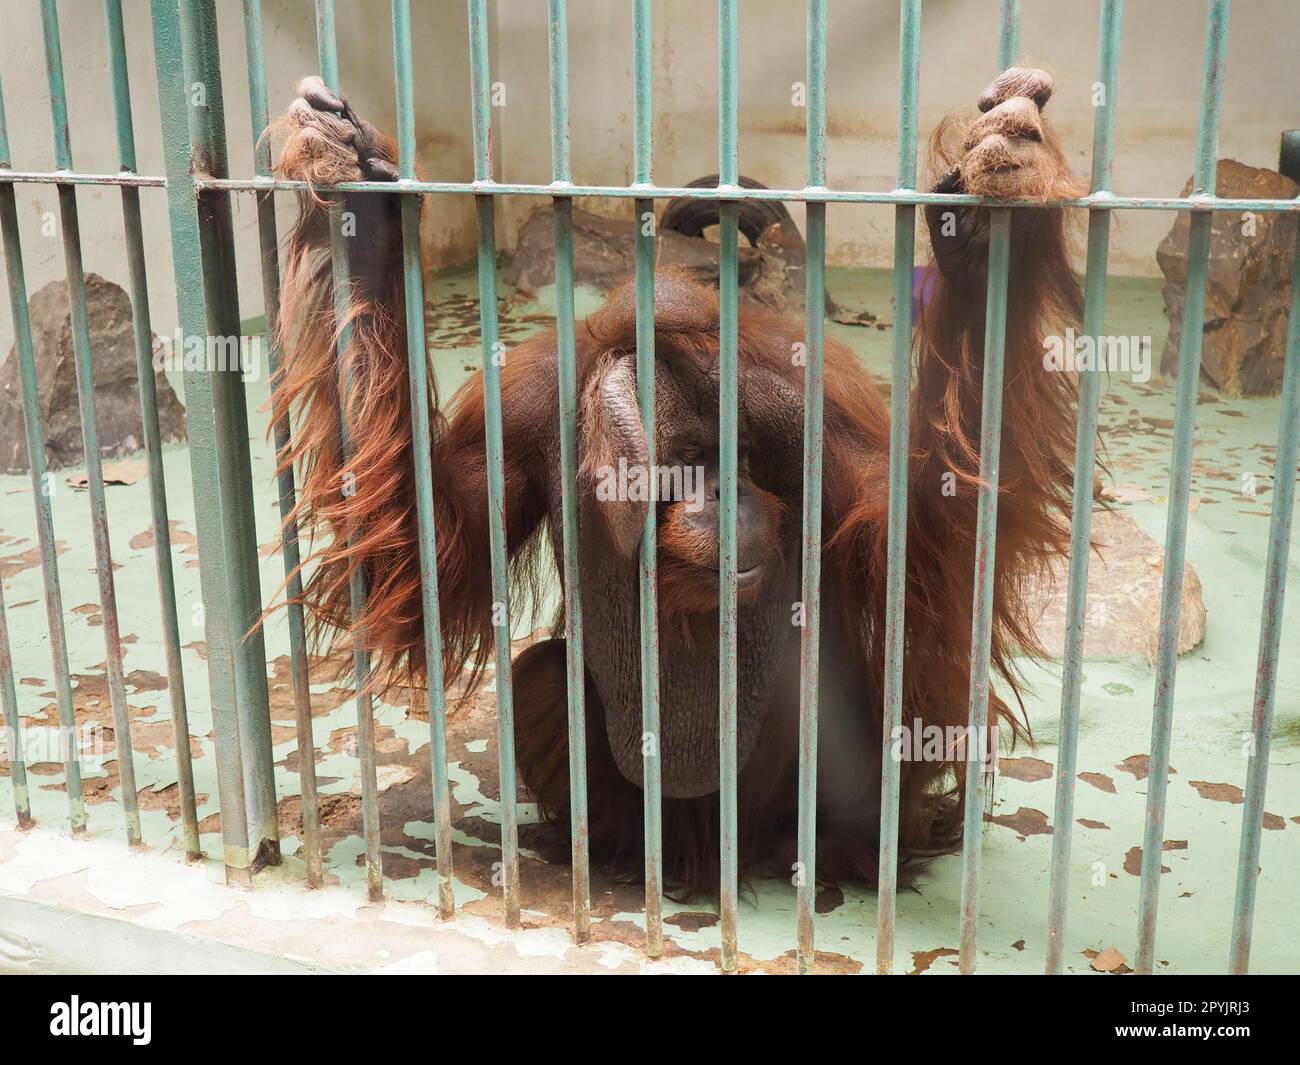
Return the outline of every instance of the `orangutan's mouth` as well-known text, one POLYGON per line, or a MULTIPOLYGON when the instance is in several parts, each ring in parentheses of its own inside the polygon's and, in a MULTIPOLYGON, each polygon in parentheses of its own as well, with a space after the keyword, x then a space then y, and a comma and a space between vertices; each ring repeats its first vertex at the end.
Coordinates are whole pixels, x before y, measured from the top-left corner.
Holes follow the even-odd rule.
MULTIPOLYGON (((737 575, 737 591, 744 591, 755 587, 760 584, 765 575, 766 569, 764 562, 760 561, 746 568, 738 568, 737 575)), ((721 585, 721 573, 720 569, 701 567, 703 573, 716 584, 721 585)))

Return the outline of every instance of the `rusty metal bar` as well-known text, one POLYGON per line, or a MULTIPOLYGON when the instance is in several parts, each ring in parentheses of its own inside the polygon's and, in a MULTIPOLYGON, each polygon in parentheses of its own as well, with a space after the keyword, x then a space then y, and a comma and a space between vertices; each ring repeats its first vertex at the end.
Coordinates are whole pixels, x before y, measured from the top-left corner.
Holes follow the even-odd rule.
POLYGON ((0 729, 3 733, 0 749, 8 762, 18 829, 26 829, 33 825, 20 714, 9 637, 2 581, 0 583, 0 729))
MULTIPOLYGON (((805 271, 805 330, 801 592, 799 742, 796 903, 797 969, 800 974, 812 974, 815 964, 816 823, 817 801, 818 709, 820 662, 824 368, 826 204, 809 204, 806 212, 805 271)), ((807 7, 807 185, 824 185, 826 176, 826 0, 809 0, 807 7)))
MULTIPOLYGON (((363 833, 365 844, 368 896, 372 902, 383 898, 383 882, 381 832, 370 661, 363 633, 353 633, 353 675, 356 688, 357 734, 362 796, 363 833)), ((343 217, 346 201, 342 194, 329 194, 329 229, 335 316, 338 332, 337 347, 340 366, 346 368, 339 389, 340 400, 339 423, 345 465, 352 451, 346 410, 353 385, 346 370, 353 332, 349 316, 351 281, 348 246, 343 217)), ((316 21, 320 76, 330 90, 337 95, 341 93, 333 0, 316 0, 316 21)), ((353 620, 364 612, 368 592, 365 572, 354 570, 350 578, 350 609, 353 620)))
MULTIPOLYGON (((729 198, 720 204, 719 441, 720 507, 719 566, 719 777, 721 970, 725 973, 736 972, 738 964, 738 869, 737 620, 738 560, 736 534, 738 442, 738 201, 729 198)), ((737 166, 738 93, 738 0, 719 0, 719 189, 739 186, 737 166)))
MULTIPOLYGON (((13 185, 0 184, 0 233, 3 237, 7 282, 24 413, 24 420, 53 672, 60 742, 72 837, 84 838, 87 828, 86 809, 83 794, 57 556, 57 542, 54 535, 51 500, 55 482, 46 469, 45 438, 26 293, 25 276, 13 185)), ((0 174, 4 173, 10 161, 3 93, 0 87, 0 174)), ((17 703, 11 713, 17 718, 17 703)))
MULTIPOLYGON (((238 369, 196 367, 185 369, 186 415, 194 495, 209 688, 213 716, 224 863, 228 883, 251 887, 254 868, 280 861, 263 642, 247 633, 260 614, 255 520, 252 507, 247 422, 242 379, 238 369)), ((224 174, 227 167, 215 9, 210 0, 177 5, 176 0, 152 0, 154 43, 178 313, 183 334, 190 338, 239 335, 238 300, 234 290, 233 233, 227 196, 196 190, 195 172, 224 174), (203 85, 207 108, 190 106, 195 83, 203 85)))
MULTIPOLYGON (((132 308, 138 383, 149 484, 155 563, 158 582, 170 711, 174 738, 180 813, 187 857, 196 862, 201 856, 188 716, 171 550, 171 537, 162 456, 162 447, 152 355, 152 332, 138 186, 123 185, 121 191, 132 308)), ((126 48, 120 0, 104 0, 120 158, 123 172, 133 172, 136 162, 126 48)))
MULTIPOLYGON (((130 711, 126 699, 119 617, 117 611, 103 476, 94 403, 93 364, 75 187, 62 185, 57 188, 68 291, 79 409, 90 504, 91 529, 105 643, 107 680, 114 725, 114 745, 128 845, 135 848, 143 845, 130 730, 130 711)), ((72 169, 72 159, 57 10, 54 0, 41 0, 46 64, 51 97, 56 163, 61 169, 72 169)))
MULTIPOLYGON (((876 972, 887 975, 893 968, 898 877, 899 821, 901 763, 894 753, 893 735, 901 724, 905 654, 906 548, 912 366, 912 310, 916 223, 915 206, 899 204, 895 209, 895 233, 893 289, 894 317, 891 372, 889 494, 881 796, 877 920, 876 972)), ((900 6, 898 187, 905 190, 916 186, 916 138, 920 35, 920 0, 904 0, 900 6)))
MULTIPOLYGON (((502 354, 498 323, 494 203, 490 195, 478 195, 475 200, 478 247, 477 258, 485 404, 485 423, 492 594, 496 633, 497 740, 499 760, 502 858, 500 876, 507 927, 520 925, 518 836, 508 569, 506 557, 504 454, 500 386, 502 354)), ((476 183, 492 183, 490 92, 486 0, 468 0, 472 119, 476 183)))
MULTIPOLYGON (((585 942, 591 935, 585 703, 584 698, 585 676, 581 595, 578 493, 578 396, 575 341, 574 298, 573 200, 558 196, 553 203, 560 433, 563 546, 563 568, 568 726, 568 753, 572 862, 572 899, 575 940, 585 942)), ((567 9, 565 0, 548 0, 548 47, 551 99, 553 181, 559 185, 571 181, 569 131, 567 9)))
MULTIPOLYGON (((639 621, 641 664, 642 733, 652 741, 643 744, 644 843, 646 952, 654 959, 663 953, 662 903, 663 879, 661 766, 659 755, 660 718, 657 571, 657 514, 649 507, 642 533, 639 555, 639 621)), ((649 468, 655 468, 655 317, 654 313, 655 233, 654 201, 646 198, 635 199, 636 369, 638 400, 645 435, 649 468)), ((651 0, 633 0, 634 99, 634 188, 652 186, 653 139, 653 48, 651 0)))
MULTIPOLYGON (((1098 402, 1102 369, 1080 371, 1066 614, 1067 622, 1055 787, 1047 947, 1045 969, 1048 974, 1061 974, 1064 964, 1064 935, 1067 913, 1083 657, 1088 568, 1091 552, 1092 500, 1098 425, 1098 402)), ((1111 182, 1122 0, 1102 0, 1097 84, 1105 95, 1095 108, 1091 192, 1108 192, 1111 182)), ((1096 208, 1089 215, 1088 243, 1083 334, 1100 339, 1104 326, 1110 211, 1096 208)))
MULTIPOLYGON (((431 772, 434 812, 439 916, 450 917, 454 912, 452 836, 447 758, 445 686, 436 565, 436 544, 432 487, 432 440, 428 361, 425 336, 423 275, 419 241, 420 195, 402 195, 402 246, 414 469, 419 537, 427 695, 431 737, 431 772)), ((399 174, 403 183, 414 179, 416 150, 413 64, 409 0, 393 0, 392 9, 398 121, 399 174)))
MULTIPOLYGON (((302 601, 301 554, 296 523, 282 528, 281 551, 286 578, 286 607, 289 639, 291 683, 294 701, 302 823, 302 849, 308 887, 320 887, 324 882, 312 717, 309 666, 302 601)), ((244 0, 245 50, 249 76, 249 97, 255 172, 260 176, 271 175, 270 141, 265 136, 269 121, 260 0, 244 0)), ((273 379, 278 374, 282 356, 278 338, 280 302, 280 279, 277 227, 273 194, 267 193, 257 197, 258 236, 268 341, 268 368, 273 379)), ((279 514, 283 520, 295 507, 295 484, 293 468, 287 467, 277 474, 279 514)), ((272 427, 277 456, 286 455, 291 443, 291 429, 286 417, 272 427)))
MULTIPOLYGON (((1141 864, 1136 972, 1151 973, 1153 964, 1173 714, 1178 635, 1181 610, 1195 418, 1199 385, 1212 215, 1195 211, 1190 220, 1185 297, 1178 361, 1178 382, 1163 570, 1159 641, 1156 662, 1156 694, 1153 714, 1145 828, 1141 864)), ((1211 0, 1207 20, 1201 115, 1193 193, 1214 194, 1220 106, 1228 26, 1229 0, 1211 0)))
POLYGON ((1275 458, 1274 494, 1270 523, 1252 724, 1252 737, 1243 810, 1229 966, 1232 975, 1248 972, 1255 901, 1259 872, 1261 832, 1268 771, 1293 514, 1297 464, 1300 453, 1300 241, 1298 237, 1292 265, 1291 293, 1280 416, 1279 438, 1275 458))

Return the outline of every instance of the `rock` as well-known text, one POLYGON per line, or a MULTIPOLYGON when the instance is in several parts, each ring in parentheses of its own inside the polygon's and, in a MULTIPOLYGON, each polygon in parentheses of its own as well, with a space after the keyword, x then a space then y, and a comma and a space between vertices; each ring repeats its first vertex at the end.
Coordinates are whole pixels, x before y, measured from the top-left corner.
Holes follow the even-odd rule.
MULTIPOLYGON (((1126 513, 1098 510, 1093 513, 1092 536, 1096 547, 1089 564, 1084 647, 1086 658, 1109 659, 1139 656, 1154 664, 1158 647, 1163 551, 1126 513)), ((1029 613, 1039 618, 1033 628, 1043 646, 1053 655, 1062 655, 1065 645, 1068 560, 1059 558, 1044 575, 1029 579, 1026 590, 1029 613)), ((1190 564, 1185 567, 1178 645, 1180 655, 1198 646, 1205 637, 1206 615, 1200 580, 1190 564)))
MULTIPOLYGON (((99 275, 90 272, 85 278, 91 348, 93 353, 96 421, 102 458, 111 458, 144 448, 139 396, 131 302, 125 290, 99 275)), ((67 282, 61 280, 45 285, 30 298, 29 309, 48 468, 57 469, 82 464, 84 455, 77 395, 67 282)), ((11 347, 6 361, 0 368, 0 470, 6 473, 25 473, 29 467, 16 348, 11 347)), ((163 441, 185 440, 185 411, 161 371, 155 371, 159 420, 163 441)))
MULTIPOLYGON (((1285 352, 1291 266, 1296 240, 1296 217, 1291 213, 1259 212, 1250 215, 1216 211, 1213 217, 1201 371, 1215 386, 1232 395, 1272 395, 1280 391, 1285 352)), ((1162 373, 1176 375, 1187 274, 1189 213, 1181 212, 1157 251, 1157 260, 1166 279, 1163 294, 1170 330, 1161 361, 1162 373)), ((1217 162, 1216 193, 1223 198, 1296 198, 1300 186, 1282 174, 1226 159, 1217 162)), ((1184 187, 1183 196, 1191 194, 1191 181, 1184 187)))
MULTIPOLYGON (((802 311, 804 295, 804 242, 795 224, 788 218, 766 227, 753 247, 742 242, 739 249, 738 276, 742 300, 781 311, 802 311)), ((636 220, 601 216, 576 206, 572 209, 575 281, 607 292, 635 274, 634 241, 636 220)), ((554 224, 551 204, 536 207, 519 230, 515 252, 503 278, 521 293, 530 297, 554 281, 554 224)), ((703 284, 719 284, 719 245, 705 237, 690 236, 660 227, 656 233, 655 268, 676 267, 685 270, 703 284)))

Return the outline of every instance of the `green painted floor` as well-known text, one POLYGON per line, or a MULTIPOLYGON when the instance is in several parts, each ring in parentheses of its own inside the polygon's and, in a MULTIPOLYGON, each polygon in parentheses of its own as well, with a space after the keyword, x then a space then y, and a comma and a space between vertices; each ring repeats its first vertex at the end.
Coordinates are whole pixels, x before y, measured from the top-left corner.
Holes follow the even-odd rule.
MULTIPOLYGON (((1162 972, 1213 972, 1225 969, 1234 887, 1279 405, 1276 400, 1231 400, 1203 391, 1198 411, 1188 559, 1200 574, 1208 616, 1206 640, 1179 663, 1157 955, 1162 972), (1253 498, 1240 490, 1248 473, 1259 486, 1253 498)), ((1114 946, 1131 961, 1136 937, 1137 861, 1147 783, 1122 763, 1148 751, 1154 676, 1141 659, 1087 662, 1080 737, 1075 825, 1067 947, 1068 967, 1087 972, 1090 953, 1114 946)), ((216 861, 197 871, 183 866, 152 549, 147 486, 141 483, 107 489, 146 846, 208 885, 221 874, 216 861)), ((50 660, 29 483, 25 477, 0 477, 0 558, 38 830, 0 848, 0 894, 29 894, 41 873, 40 848, 68 834, 61 768, 49 739, 54 718, 50 660)), ((999 777, 985 840, 979 940, 982 972, 1039 972, 1044 958, 1053 784, 1050 774, 1036 781, 999 777)), ((1300 548, 1292 556, 1269 783, 1252 967, 1259 972, 1300 971, 1300 548)), ((407 705, 381 705, 378 711, 388 896, 418 905, 432 895, 427 722, 407 705)), ((1107 462, 1126 511, 1157 541, 1163 541, 1173 394, 1158 377, 1144 387, 1117 375, 1103 386, 1102 423, 1107 462)), ((197 786, 206 854, 220 855, 216 797, 188 463, 184 447, 169 447, 165 459, 197 786)), ((495 852, 495 749, 488 703, 456 712, 451 723, 459 900, 468 915, 494 919, 488 874, 495 852)), ((109 721, 86 494, 68 486, 64 470, 55 477, 54 517, 79 720, 109 721)), ((315 687, 315 740, 329 835, 329 871, 341 889, 364 901, 352 703, 324 677, 315 687)), ((960 861, 940 858, 898 904, 897 968, 902 971, 955 972, 960 861)), ((268 631, 276 757, 288 861, 266 875, 267 891, 296 900, 294 735, 285 668, 287 641, 281 616, 268 631)), ((431 320, 440 393, 447 397, 478 363, 476 288, 471 274, 439 279, 431 320)), ((786 969, 794 944, 794 891, 785 882, 760 882, 742 899, 740 946, 755 967, 786 969)), ((819 896, 817 939, 830 967, 854 969, 874 958, 875 895, 852 889, 826 889, 819 896)), ((525 923, 562 926, 568 870, 540 860, 546 837, 523 806, 525 923)), ((264 597, 270 599, 282 579, 271 452, 261 410, 254 415, 252 449, 264 597)), ((1107 333, 1152 336, 1157 365, 1166 330, 1158 283, 1116 277, 1109 287, 1107 333)), ((1055 765, 1060 671, 1051 663, 1032 667, 1028 710, 1038 748, 1015 754, 1055 765)), ((611 882, 593 875, 597 939, 636 943, 638 888, 611 882)), ((121 835, 110 740, 107 756, 84 762, 92 838, 109 842, 121 835)), ((709 958, 719 942, 709 900, 667 905, 670 935, 679 952, 709 958)), ((889 271, 831 270, 827 287, 841 304, 891 317, 889 271)), ((830 325, 830 332, 858 350, 873 369, 886 373, 891 330, 830 325)), ((543 305, 511 308, 502 327, 508 343, 543 327, 550 312, 543 305)), ((0 776, 0 837, 13 825, 8 780, 0 776)), ((265 379, 251 385, 251 405, 263 406, 265 379)), ((584 293, 579 314, 596 304, 584 293)))

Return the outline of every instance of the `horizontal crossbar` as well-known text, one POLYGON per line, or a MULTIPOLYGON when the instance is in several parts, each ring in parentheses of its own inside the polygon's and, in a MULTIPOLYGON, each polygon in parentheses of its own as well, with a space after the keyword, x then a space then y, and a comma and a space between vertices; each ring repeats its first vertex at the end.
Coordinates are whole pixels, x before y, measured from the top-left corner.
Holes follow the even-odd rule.
MULTIPOLYGON (((588 198, 665 199, 683 198, 724 201, 774 201, 820 203, 851 203, 889 205, 1026 206, 1135 210, 1245 212, 1300 212, 1300 199, 1250 199, 1207 196, 1175 197, 1132 197, 1100 192, 1070 199, 1039 202, 1018 200, 995 201, 964 194, 935 193, 906 189, 876 192, 832 189, 812 186, 796 189, 757 189, 734 186, 703 187, 671 187, 650 185, 594 186, 559 182, 546 184, 499 183, 494 181, 440 182, 406 180, 395 182, 347 182, 331 186, 334 190, 350 192, 535 196, 588 198)), ((19 171, 0 168, 0 184, 46 184, 166 188, 166 177, 125 172, 102 174, 61 171, 19 171)), ((197 189, 241 192, 308 191, 310 183, 261 177, 240 179, 198 176, 195 180, 197 189)))

